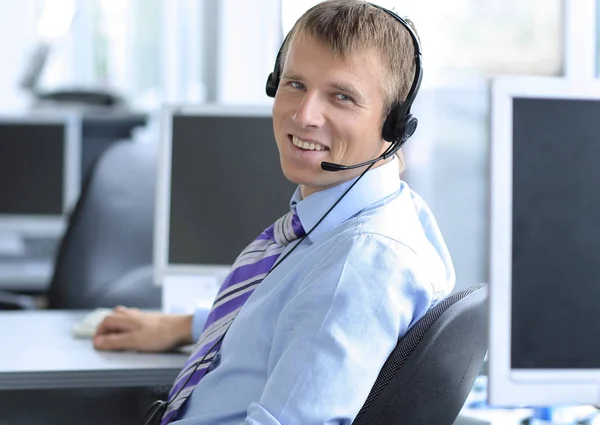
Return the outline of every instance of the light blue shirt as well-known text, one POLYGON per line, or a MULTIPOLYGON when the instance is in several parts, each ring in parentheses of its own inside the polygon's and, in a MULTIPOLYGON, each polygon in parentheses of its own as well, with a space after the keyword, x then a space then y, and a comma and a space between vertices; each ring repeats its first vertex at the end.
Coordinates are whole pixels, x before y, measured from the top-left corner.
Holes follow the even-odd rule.
MULTIPOLYGON (((435 220, 425 202, 399 179, 397 159, 368 172, 310 235, 258 286, 236 318, 223 341, 219 365, 202 379, 187 402, 182 418, 174 423, 181 425, 249 424, 256 425, 327 425, 351 423, 364 403, 384 363, 400 338, 436 302, 451 292, 455 279, 451 260, 435 220)), ((291 201, 306 231, 310 230, 350 185, 352 181, 315 193, 302 200, 298 188, 291 201)), ((194 325, 194 336, 198 337, 207 313, 198 311, 194 325)), ((287 247, 282 256, 295 245, 297 241, 287 247)))

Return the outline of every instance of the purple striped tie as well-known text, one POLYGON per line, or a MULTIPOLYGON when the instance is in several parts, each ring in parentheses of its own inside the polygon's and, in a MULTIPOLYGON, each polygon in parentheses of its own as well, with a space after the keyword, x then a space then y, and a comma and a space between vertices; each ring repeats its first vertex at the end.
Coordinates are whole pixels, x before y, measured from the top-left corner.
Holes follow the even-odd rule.
POLYGON ((259 235, 252 243, 245 248, 235 261, 231 271, 220 288, 199 339, 191 355, 176 379, 169 395, 167 408, 163 416, 161 425, 165 425, 175 418, 177 414, 196 386, 205 375, 212 360, 220 348, 220 339, 254 290, 266 276, 273 266, 282 252, 289 243, 305 235, 305 232, 296 213, 289 212, 278 220, 259 235))

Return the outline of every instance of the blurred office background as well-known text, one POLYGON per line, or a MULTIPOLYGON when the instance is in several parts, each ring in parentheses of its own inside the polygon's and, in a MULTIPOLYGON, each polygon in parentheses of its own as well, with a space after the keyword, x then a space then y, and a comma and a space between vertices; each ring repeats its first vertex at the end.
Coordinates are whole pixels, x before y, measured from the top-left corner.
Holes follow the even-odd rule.
MULTIPOLYGON (((37 308, 47 299, 49 308, 87 310, 121 304, 165 309, 166 287, 182 300, 205 297, 215 284, 194 274, 186 281, 177 266, 202 263, 203 258, 181 259, 199 251, 178 234, 197 240, 215 230, 204 222, 191 232, 186 231, 204 205, 187 201, 200 194, 197 176, 236 171, 235 161, 256 164, 275 153, 262 146, 243 158, 228 158, 237 130, 251 143, 270 132, 269 108, 272 100, 265 95, 265 83, 283 39, 297 18, 317 0, 0 0, 0 301, 0 308, 37 308), (30 211, 31 197, 52 192, 51 226, 39 220, 46 210, 30 211), (193 137, 197 133, 229 140, 210 151, 193 137), (22 152, 39 138, 49 142, 38 152, 22 152), (27 159, 28 168, 11 161, 9 150, 27 159), (29 230, 37 239, 23 239, 12 227, 29 230), (45 137, 28 131, 46 124, 45 137), (67 227, 71 232, 68 244, 61 239, 67 227), (94 165, 95 182, 86 181, 94 165), (43 172, 64 178, 46 179, 43 172), (206 105, 214 112, 197 112, 206 105), (158 148, 160 139, 170 152, 158 148), (175 245, 184 253, 177 258, 175 245), (88 193, 84 203, 78 195, 88 193)), ((413 111, 420 121, 419 128, 404 150, 407 168, 403 177, 430 204, 439 222, 456 266, 458 291, 488 280, 490 89, 493 77, 509 75, 551 76, 573 80, 598 80, 600 64, 600 0, 379 0, 381 4, 414 21, 423 44, 424 80, 413 111)), ((69 329, 89 336, 93 329, 80 312, 50 315, 33 317, 31 324, 37 331, 40 317, 47 317, 47 343, 51 348, 56 340, 82 357, 85 371, 113 367, 91 351, 89 341, 62 340, 69 329)), ((9 369, 0 371, 0 389, 17 391, 0 402, 2 412, 22 398, 32 399, 28 389, 97 386, 96 377, 80 380, 79 385, 40 373, 39 382, 23 380, 10 369, 24 351, 16 344, 3 360, 9 369)), ((83 402, 77 415, 64 411, 56 399, 69 399, 59 391, 53 398, 40 392, 33 404, 45 405, 29 423, 44 423, 48 412, 72 416, 66 423, 80 423, 91 409, 83 402)), ((108 377, 102 386, 169 385, 180 366, 176 359, 154 380, 129 375, 108 377)), ((7 322, 12 316, 3 314, 4 331, 14 326, 14 341, 28 343, 29 332, 7 322)), ((220 190, 243 191, 244 183, 220 174, 220 190)), ((280 171, 262 166, 263 180, 273 175, 273 188, 279 188, 278 196, 289 191, 274 175, 280 171)), ((269 190, 263 190, 273 205, 286 203, 269 190)), ((210 211, 214 220, 227 223, 226 212, 210 211)), ((132 357, 128 368, 135 371, 141 357, 132 357)), ((96 423, 118 423, 98 416, 96 423)))
MULTIPOLYGON (((317 2, 304 0, 38 0, 0 0, 0 49, 3 64, 0 68, 0 112, 27 111, 33 103, 32 92, 23 89, 22 80, 40 42, 50 46, 44 68, 37 82, 36 90, 46 92, 67 88, 84 88, 116 93, 126 101, 128 111, 155 116, 162 103, 269 104, 271 100, 264 95, 264 83, 285 33, 301 13, 317 2)), ((414 111, 421 122, 419 129, 405 150, 407 169, 404 178, 428 201, 437 217, 455 262, 458 290, 486 280, 487 262, 486 238, 488 225, 487 202, 489 127, 489 82, 492 77, 506 74, 559 76, 568 74, 574 63, 584 63, 591 57, 597 63, 598 55, 586 48, 595 45, 595 40, 588 40, 594 29, 570 24, 586 13, 585 2, 562 0, 388 0, 378 2, 412 18, 419 32, 423 43, 425 79, 414 111)), ((159 138, 157 130, 148 124, 146 136, 159 138)))

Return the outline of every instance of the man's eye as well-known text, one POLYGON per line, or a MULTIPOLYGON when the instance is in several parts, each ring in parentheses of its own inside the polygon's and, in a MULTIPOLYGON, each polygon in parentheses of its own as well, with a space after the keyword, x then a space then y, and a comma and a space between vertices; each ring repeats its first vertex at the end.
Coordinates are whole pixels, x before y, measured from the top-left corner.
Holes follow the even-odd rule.
POLYGON ((301 83, 296 81, 291 81, 290 84, 293 88, 298 89, 303 89, 304 87, 305 86, 301 83))
POLYGON ((344 94, 340 93, 339 93, 335 95, 336 97, 337 98, 342 101, 352 101, 354 100, 350 97, 344 94))

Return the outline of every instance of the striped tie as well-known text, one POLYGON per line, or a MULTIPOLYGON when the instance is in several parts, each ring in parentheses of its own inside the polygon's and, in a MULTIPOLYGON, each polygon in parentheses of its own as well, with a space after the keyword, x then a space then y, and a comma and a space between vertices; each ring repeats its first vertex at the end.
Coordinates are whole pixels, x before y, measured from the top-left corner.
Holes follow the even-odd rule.
POLYGON ((273 266, 282 252, 289 243, 305 235, 305 232, 296 213, 289 212, 278 220, 259 235, 252 243, 245 248, 235 261, 229 274, 219 290, 199 339, 191 355, 176 379, 169 395, 167 408, 162 418, 161 425, 167 424, 175 418, 177 414, 196 386, 205 375, 212 360, 218 352, 221 344, 220 339, 254 290, 266 276, 273 266))

